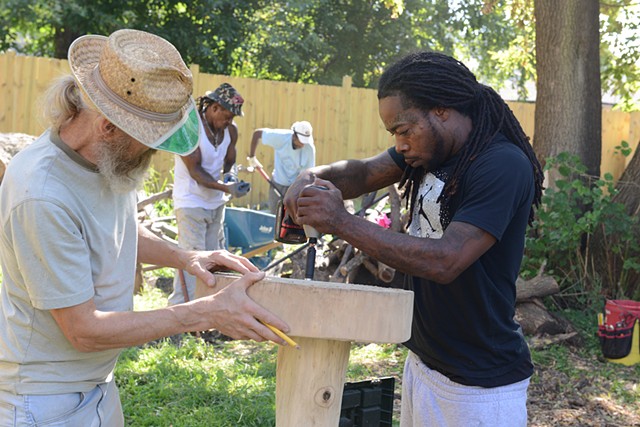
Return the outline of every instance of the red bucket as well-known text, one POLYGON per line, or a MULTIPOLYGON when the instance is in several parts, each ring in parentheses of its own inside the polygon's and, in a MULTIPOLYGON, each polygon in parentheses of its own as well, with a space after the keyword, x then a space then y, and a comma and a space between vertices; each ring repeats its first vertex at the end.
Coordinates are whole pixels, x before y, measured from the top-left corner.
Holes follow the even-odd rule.
POLYGON ((631 300, 607 300, 605 304, 604 311, 605 316, 604 321, 605 325, 612 326, 616 329, 625 329, 634 325, 635 320, 640 318, 640 302, 631 300))

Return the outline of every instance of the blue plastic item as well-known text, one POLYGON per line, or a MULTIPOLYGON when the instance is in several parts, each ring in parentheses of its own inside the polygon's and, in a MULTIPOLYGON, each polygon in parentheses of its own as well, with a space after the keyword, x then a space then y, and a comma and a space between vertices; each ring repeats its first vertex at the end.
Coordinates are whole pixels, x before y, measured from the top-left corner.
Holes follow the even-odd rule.
MULTIPOLYGON (((224 228, 226 243, 229 250, 239 249, 242 254, 253 250, 274 242, 275 215, 265 212, 244 208, 230 207, 226 207, 225 211, 224 228)), ((252 257, 250 260, 260 268, 266 266, 270 261, 270 257, 267 255, 252 257)))

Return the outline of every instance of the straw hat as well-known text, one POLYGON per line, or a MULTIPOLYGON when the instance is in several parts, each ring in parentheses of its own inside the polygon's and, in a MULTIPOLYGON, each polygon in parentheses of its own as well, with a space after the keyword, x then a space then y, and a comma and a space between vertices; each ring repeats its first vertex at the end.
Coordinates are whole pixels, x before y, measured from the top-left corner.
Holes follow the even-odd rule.
POLYGON ((197 133, 184 132, 185 122, 197 130, 197 114, 192 114, 194 103, 191 97, 193 86, 192 74, 173 45, 161 37, 138 30, 124 29, 116 31, 109 36, 87 35, 76 39, 69 48, 68 57, 71 70, 80 87, 105 117, 124 132, 149 147, 184 155, 193 151, 197 146, 197 133), (165 144, 170 134, 178 133, 182 135, 179 143, 165 144))

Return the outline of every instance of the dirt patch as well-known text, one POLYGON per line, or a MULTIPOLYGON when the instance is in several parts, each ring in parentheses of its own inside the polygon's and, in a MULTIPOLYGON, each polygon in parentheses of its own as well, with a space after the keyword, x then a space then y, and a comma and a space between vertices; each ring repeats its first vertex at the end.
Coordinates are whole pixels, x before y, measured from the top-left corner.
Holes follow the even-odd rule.
MULTIPOLYGON (((569 376, 553 361, 535 367, 535 373, 528 391, 528 413, 529 427, 623 427, 640 426, 640 402, 636 401, 620 402, 620 398, 613 398, 625 390, 630 397, 638 394, 640 378, 636 368, 608 362, 599 356, 585 358, 572 353, 568 363, 576 373, 569 376)), ((372 373, 374 378, 392 375, 396 378, 394 406, 394 420, 400 420, 401 385, 401 374, 404 360, 398 361, 399 351, 391 361, 377 360, 367 363, 367 367, 372 373)))
POLYGON ((637 391, 640 386, 637 369, 609 362, 595 356, 589 359, 573 354, 569 357, 571 365, 579 373, 569 376, 558 370, 553 363, 546 366, 536 366, 534 378, 528 392, 528 402, 529 426, 536 427, 582 426, 587 427, 621 427, 640 426, 640 404, 637 400, 621 403, 613 397, 618 392, 628 392, 630 396, 637 395, 637 391), (605 377, 602 373, 606 371, 611 373, 605 377))

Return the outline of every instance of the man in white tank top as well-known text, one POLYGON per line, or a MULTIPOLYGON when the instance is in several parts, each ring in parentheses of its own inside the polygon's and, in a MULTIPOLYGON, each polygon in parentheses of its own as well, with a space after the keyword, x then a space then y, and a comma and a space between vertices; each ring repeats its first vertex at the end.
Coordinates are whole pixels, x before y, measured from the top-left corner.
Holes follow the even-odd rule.
MULTIPOLYGON (((196 101, 201 125, 198 149, 188 156, 175 156, 173 199, 178 229, 179 247, 184 248, 206 250, 225 249, 223 224, 225 203, 232 197, 241 197, 249 191, 251 185, 241 181, 224 179, 236 162, 237 127, 233 121, 234 116, 242 116, 243 98, 230 84, 224 83, 213 91, 208 91, 196 101)), ((169 305, 175 305, 192 299, 195 291, 195 277, 178 269, 174 279, 174 290, 169 297, 169 305)))

